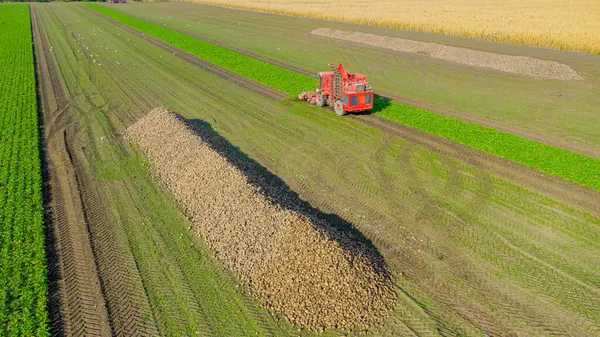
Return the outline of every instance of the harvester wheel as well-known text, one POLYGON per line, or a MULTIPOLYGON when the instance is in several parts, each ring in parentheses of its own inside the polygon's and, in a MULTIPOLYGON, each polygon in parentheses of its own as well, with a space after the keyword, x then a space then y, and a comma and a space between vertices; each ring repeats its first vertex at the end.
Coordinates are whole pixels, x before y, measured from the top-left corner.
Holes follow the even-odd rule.
POLYGON ((343 110, 343 106, 341 101, 340 100, 336 100, 334 104, 334 110, 337 115, 342 116, 346 115, 347 114, 346 111, 343 110))
POLYGON ((326 99, 327 99, 323 93, 319 93, 318 98, 318 100, 316 104, 317 106, 322 107, 326 105, 326 99))

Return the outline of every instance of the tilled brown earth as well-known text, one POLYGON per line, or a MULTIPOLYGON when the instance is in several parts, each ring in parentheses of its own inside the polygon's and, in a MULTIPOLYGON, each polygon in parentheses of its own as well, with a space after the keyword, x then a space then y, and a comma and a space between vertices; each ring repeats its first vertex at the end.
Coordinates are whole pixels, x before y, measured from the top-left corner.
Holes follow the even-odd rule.
POLYGON ((236 274, 268 308, 282 313, 292 322, 317 330, 329 327, 346 328, 358 328, 370 326, 386 318, 395 301, 396 296, 390 275, 381 257, 374 247, 363 240, 358 239, 353 231, 331 225, 321 217, 305 212, 300 212, 284 201, 280 203, 275 201, 290 199, 285 196, 272 197, 251 182, 252 178, 211 146, 210 134, 203 133, 189 125, 179 116, 163 108, 157 108, 127 130, 126 137, 138 144, 148 157, 154 174, 167 186, 194 224, 193 230, 206 241, 220 260, 236 274))
POLYGON ((53 335, 76 336, 110 336, 112 333, 107 312, 87 227, 85 209, 80 191, 81 177, 72 159, 73 147, 67 140, 67 134, 72 135, 78 127, 69 112, 68 94, 63 86, 57 66, 48 45, 47 36, 37 12, 37 6, 33 5, 30 8, 33 28, 37 78, 44 128, 43 137, 45 145, 46 162, 49 184, 46 189, 48 233, 47 240, 51 243, 49 248, 53 251, 49 264, 50 297, 49 302, 51 331, 53 335))

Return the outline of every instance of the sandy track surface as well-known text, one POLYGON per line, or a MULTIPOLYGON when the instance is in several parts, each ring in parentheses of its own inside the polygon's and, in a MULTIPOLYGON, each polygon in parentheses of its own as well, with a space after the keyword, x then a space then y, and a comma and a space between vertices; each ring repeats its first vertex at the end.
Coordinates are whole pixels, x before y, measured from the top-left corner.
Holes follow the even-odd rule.
POLYGON ((392 37, 356 32, 338 30, 326 28, 319 28, 312 31, 311 34, 323 37, 348 41, 395 51, 420 54, 435 58, 454 62, 465 65, 488 68, 509 73, 545 79, 568 80, 584 80, 582 76, 568 66, 554 61, 538 59, 531 57, 506 55, 463 48, 392 37))
POLYGON ((290 321, 318 330, 328 327, 351 328, 366 327, 385 319, 394 302, 395 296, 390 275, 381 257, 375 248, 344 230, 332 227, 323 219, 284 208, 261 191, 260 187, 250 184, 248 176, 210 146, 216 142, 199 128, 193 130, 180 116, 159 107, 129 128, 126 136, 140 146, 150 159, 153 173, 168 187, 195 225, 194 230, 203 237, 221 261, 236 273, 239 279, 249 285, 255 295, 265 301, 266 307, 283 313, 290 321))
POLYGON ((95 191, 94 183, 88 175, 83 150, 85 144, 81 136, 81 127, 73 113, 70 99, 58 67, 49 46, 48 39, 35 5, 31 5, 31 11, 36 59, 36 67, 44 127, 45 155, 49 181, 47 210, 50 222, 48 239, 54 260, 49 261, 50 275, 50 303, 52 334, 60 336, 108 336, 157 335, 158 331, 151 317, 145 317, 150 308, 132 256, 117 236, 114 223, 105 213, 102 201, 95 191))

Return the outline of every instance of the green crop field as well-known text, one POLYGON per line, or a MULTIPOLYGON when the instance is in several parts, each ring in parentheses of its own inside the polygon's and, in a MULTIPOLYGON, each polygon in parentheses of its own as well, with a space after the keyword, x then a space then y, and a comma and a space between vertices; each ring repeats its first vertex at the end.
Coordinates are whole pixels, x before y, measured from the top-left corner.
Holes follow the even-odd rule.
POLYGON ((24 4, 17 5, 0 5, 0 336, 47 336, 47 321, 46 298, 47 290, 42 198, 42 181, 40 159, 38 147, 38 116, 32 40, 30 25, 29 6, 24 4))
MULTIPOLYGON (((47 68, 64 82, 66 109, 50 113, 47 126, 59 145, 67 144, 70 159, 61 148, 48 147, 48 152, 75 164, 68 173, 81 183, 88 222, 96 263, 104 287, 108 326, 121 332, 134 324, 158 335, 257 336, 317 335, 291 324, 263 308, 212 255, 202 240, 191 231, 191 224, 167 190, 155 183, 142 152, 121 136, 124 130, 157 106, 165 106, 213 131, 230 145, 232 152, 262 165, 325 216, 336 215, 349 222, 374 243, 394 274, 399 301, 387 320, 367 332, 373 336, 508 335, 546 336, 552 334, 597 335, 600 316, 598 295, 600 263, 597 258, 600 220, 594 211, 576 203, 577 190, 566 189, 553 194, 541 188, 552 183, 525 171, 523 181, 503 175, 457 151, 445 151, 361 123, 360 118, 340 118, 332 112, 291 99, 271 99, 209 72, 138 35, 124 29, 80 5, 38 4, 39 21, 47 36, 46 57, 57 65, 47 68), (107 247, 119 252, 117 260, 105 259, 107 247), (122 309, 129 303, 137 304, 133 315, 122 309), (113 285, 121 279, 126 288, 113 285), (110 244, 102 240, 106 237, 114 238, 110 244)), ((289 93, 306 86, 314 86, 313 79, 247 59, 209 44, 200 44, 151 25, 153 33, 203 53, 206 59, 289 93)), ((365 331, 328 331, 324 335, 365 335, 365 331)))
MULTIPOLYGON (((520 163, 539 170, 545 173, 562 177, 566 179, 600 191, 600 158, 591 157, 526 139, 519 136, 433 113, 426 110, 391 101, 378 97, 375 110, 381 116, 472 147, 500 157, 520 163)), ((314 80, 307 76, 273 65, 216 45, 205 42, 167 28, 156 25, 109 8, 94 4, 87 4, 88 7, 123 23, 147 33, 177 47, 215 64, 266 85, 291 95, 310 89, 314 80)))
MULTIPOLYGON (((34 3, 0 5, 0 336, 315 336, 600 336, 600 158, 576 153, 482 125, 467 122, 377 96, 374 114, 341 116, 294 98, 301 91, 314 89, 316 79, 245 54, 260 37, 286 34, 288 45, 274 45, 275 38, 252 53, 311 72, 335 59, 324 59, 342 45, 319 47, 304 35, 321 22, 187 4, 87 4, 34 3), (284 197, 267 196, 275 205, 309 214, 338 229, 355 231, 372 243, 374 259, 384 259, 398 297, 387 318, 373 326, 346 330, 333 323, 320 332, 290 323, 280 312, 270 311, 212 250, 197 222, 206 220, 176 201, 168 185, 160 184, 151 160, 125 136, 125 130, 160 105, 172 110, 200 129, 231 163, 240 167, 262 191, 277 189, 284 197), (240 52, 187 35, 186 31, 238 48, 240 52), (287 27, 279 20, 291 20, 297 26, 287 27), (312 50, 319 59, 308 62, 312 50), (252 21, 255 30, 242 27, 252 21), (294 27, 305 27, 294 36, 294 27)), ((385 87, 421 91, 424 81, 415 86, 395 74, 401 66, 382 53, 381 63, 372 63, 372 71, 385 87)), ((356 46, 341 57, 362 67, 378 55, 376 51, 356 46)), ((494 90, 505 85, 531 89, 539 84, 502 77, 490 85, 494 90)), ((456 68, 437 75, 447 83, 455 81, 447 74, 473 71, 456 68)), ((206 201, 213 217, 231 216, 206 201)), ((594 144, 593 126, 586 126, 584 138, 594 144)), ((321 287, 322 278, 307 275, 310 286, 321 287)), ((415 68, 412 75, 427 77, 427 69, 415 68)), ((182 165, 173 168, 179 175, 192 171, 182 165)), ((265 258, 290 260, 290 256, 272 255, 265 258)), ((572 90, 579 90, 591 82, 581 81, 572 90)), ((554 85, 566 96, 565 83, 554 85)), ((509 101, 502 110, 520 105, 509 101)), ((593 61, 577 69, 592 69, 593 61)), ((354 250, 354 242, 339 242, 354 250)), ((583 105, 560 103, 575 109, 583 105)), ((573 114, 579 124, 583 114, 573 114)))

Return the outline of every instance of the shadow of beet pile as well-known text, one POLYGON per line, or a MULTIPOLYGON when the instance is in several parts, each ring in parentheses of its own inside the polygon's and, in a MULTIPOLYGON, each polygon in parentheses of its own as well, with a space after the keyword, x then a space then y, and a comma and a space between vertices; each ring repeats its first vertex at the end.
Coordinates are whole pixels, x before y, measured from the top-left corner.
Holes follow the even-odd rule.
POLYGON ((157 108, 127 130, 126 137, 139 145, 149 158, 153 173, 172 193, 194 225, 194 231, 205 240, 217 258, 235 273, 268 308, 281 313, 291 321, 314 330, 321 330, 332 327, 345 329, 364 328, 382 321, 387 317, 396 297, 390 274, 382 257, 373 245, 353 226, 336 215, 322 213, 303 200, 279 178, 250 158, 214 131, 211 125, 201 120, 187 120, 163 108, 157 108))

